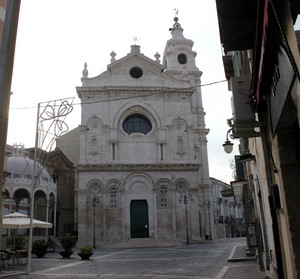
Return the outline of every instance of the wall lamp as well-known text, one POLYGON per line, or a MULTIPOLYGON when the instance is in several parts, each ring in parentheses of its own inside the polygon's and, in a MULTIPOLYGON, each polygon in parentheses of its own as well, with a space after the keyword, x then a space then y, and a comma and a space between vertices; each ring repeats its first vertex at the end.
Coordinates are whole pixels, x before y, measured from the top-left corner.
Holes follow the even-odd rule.
POLYGON ((223 145, 224 151, 229 154, 230 153, 233 151, 233 143, 231 143, 231 142, 228 138, 229 133, 232 131, 232 128, 228 130, 226 134, 226 140, 224 144, 223 145))

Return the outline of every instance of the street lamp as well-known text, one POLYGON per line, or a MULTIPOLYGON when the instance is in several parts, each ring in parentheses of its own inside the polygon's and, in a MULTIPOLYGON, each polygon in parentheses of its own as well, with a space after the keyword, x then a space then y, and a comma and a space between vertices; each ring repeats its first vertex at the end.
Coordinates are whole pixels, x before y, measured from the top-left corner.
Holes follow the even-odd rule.
POLYGON ((193 202, 193 199, 191 194, 184 192, 185 193, 180 194, 179 202, 181 203, 183 202, 185 206, 185 218, 186 234, 186 245, 190 244, 189 243, 189 239, 188 224, 188 220, 187 209, 188 201, 193 202))
POLYGON ((209 221, 208 219, 209 223, 209 240, 213 239, 211 237, 211 221, 210 208, 210 204, 211 206, 209 199, 207 202, 208 215, 209 221))
POLYGON ((208 238, 205 238, 211 240, 212 240, 211 235, 211 222, 210 217, 211 219, 210 211, 210 207, 211 205, 210 200, 205 201, 205 200, 199 203, 199 205, 203 208, 205 208, 205 227, 207 223, 206 222, 206 213, 208 213, 208 222, 209 234, 208 238))
POLYGON ((96 219, 95 208, 97 204, 100 204, 100 197, 95 195, 94 193, 93 196, 91 196, 87 197, 87 201, 86 204, 87 206, 90 205, 93 207, 93 248, 96 248, 96 238, 95 223, 96 219))
POLYGON ((226 134, 226 140, 224 144, 223 145, 224 151, 229 154, 230 153, 233 151, 233 143, 231 143, 231 142, 228 138, 229 134, 232 130, 232 128, 228 130, 226 134))

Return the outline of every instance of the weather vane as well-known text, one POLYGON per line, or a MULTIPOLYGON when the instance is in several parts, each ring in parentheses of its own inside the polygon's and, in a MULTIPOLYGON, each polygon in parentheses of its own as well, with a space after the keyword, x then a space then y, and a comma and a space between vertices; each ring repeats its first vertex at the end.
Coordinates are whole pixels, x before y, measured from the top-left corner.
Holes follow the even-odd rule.
POLYGON ((134 36, 133 39, 135 45, 137 45, 137 41, 139 40, 137 36, 134 36))
POLYGON ((177 16, 179 11, 180 10, 175 8, 173 9, 175 12, 175 16, 177 16))

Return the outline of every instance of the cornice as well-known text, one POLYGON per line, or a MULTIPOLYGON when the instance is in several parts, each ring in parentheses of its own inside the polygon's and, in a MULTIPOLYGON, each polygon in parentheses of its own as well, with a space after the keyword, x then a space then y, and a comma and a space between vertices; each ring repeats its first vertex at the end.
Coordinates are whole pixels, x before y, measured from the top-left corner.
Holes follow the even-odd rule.
POLYGON ((80 171, 163 171, 198 171, 201 166, 201 164, 189 164, 191 163, 183 164, 171 164, 167 163, 163 164, 90 164, 86 163, 88 164, 78 164, 77 166, 77 170, 80 171))
POLYGON ((113 93, 128 92, 132 93, 133 92, 139 92, 137 93, 145 92, 147 93, 151 92, 168 93, 185 93, 190 92, 188 93, 192 93, 196 90, 193 88, 175 88, 167 87, 169 88, 163 87, 152 88, 150 87, 77 87, 77 91, 81 93, 86 92, 96 92, 113 93))

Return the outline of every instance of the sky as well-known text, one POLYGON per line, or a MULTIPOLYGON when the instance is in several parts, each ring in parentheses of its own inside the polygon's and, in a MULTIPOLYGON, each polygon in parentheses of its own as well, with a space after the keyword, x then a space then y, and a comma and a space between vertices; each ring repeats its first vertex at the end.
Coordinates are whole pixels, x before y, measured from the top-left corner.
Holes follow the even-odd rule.
POLYGON ((167 40, 171 38, 169 28, 173 26, 176 8, 178 11, 179 22, 184 30, 184 36, 194 41, 193 50, 197 52, 196 62, 198 67, 203 73, 202 78, 202 94, 206 125, 211 130, 207 136, 210 176, 227 183, 233 180, 232 162, 234 155, 238 155, 238 140, 234 140, 234 152, 230 154, 225 153, 222 146, 226 138, 228 128, 226 120, 231 117, 230 92, 226 86, 224 70, 222 60, 222 49, 220 41, 215 1, 209 0, 191 0, 179 1, 175 0, 151 1, 129 0, 102 1, 96 0, 23 0, 21 4, 16 45, 11 95, 7 144, 23 144, 26 148, 33 147, 35 143, 37 109, 38 103, 64 98, 75 97, 73 112, 65 118, 70 131, 80 125, 80 100, 77 96, 76 86, 81 86, 81 80, 84 63, 88 65, 89 77, 96 76, 105 71, 111 59, 110 54, 113 50, 117 54, 115 59, 119 59, 130 53, 130 46, 136 43, 134 38, 138 38, 136 44, 141 45, 141 53, 154 60, 154 55, 157 51, 162 56, 167 40))

